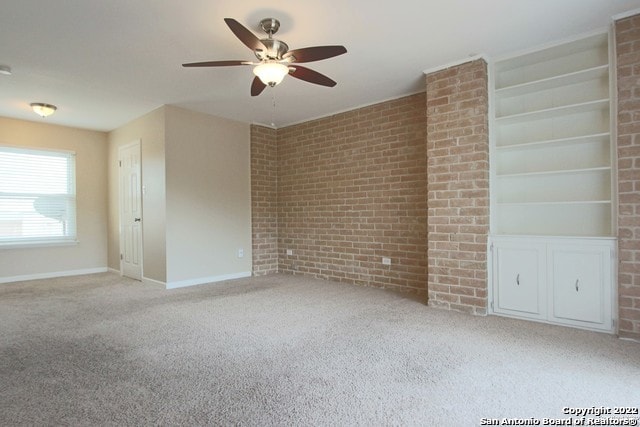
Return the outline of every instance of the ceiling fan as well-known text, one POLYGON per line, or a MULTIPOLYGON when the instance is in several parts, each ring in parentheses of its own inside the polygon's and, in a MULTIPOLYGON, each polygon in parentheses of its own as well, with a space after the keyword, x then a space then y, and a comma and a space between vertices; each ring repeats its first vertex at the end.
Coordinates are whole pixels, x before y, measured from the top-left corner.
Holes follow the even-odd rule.
POLYGON ((268 86, 272 87, 280 83, 287 74, 304 81, 324 86, 332 87, 336 85, 335 81, 320 73, 305 67, 294 64, 317 61, 337 56, 348 52, 344 46, 319 46, 290 50, 287 44, 280 40, 274 39, 273 35, 279 30, 280 23, 277 19, 267 18, 260 21, 260 26, 267 35, 266 39, 259 39, 249 30, 237 21, 231 18, 224 18, 225 22, 238 39, 253 51, 259 62, 244 61, 240 60, 211 61, 181 64, 185 67, 213 67, 228 66, 251 65, 255 66, 253 70, 255 77, 251 86, 251 96, 257 96, 268 86))

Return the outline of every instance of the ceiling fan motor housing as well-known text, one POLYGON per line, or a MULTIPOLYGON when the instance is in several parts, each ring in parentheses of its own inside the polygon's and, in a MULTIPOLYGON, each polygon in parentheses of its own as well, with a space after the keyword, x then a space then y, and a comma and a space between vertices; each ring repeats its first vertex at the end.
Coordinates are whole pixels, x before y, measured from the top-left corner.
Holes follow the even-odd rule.
POLYGON ((258 50, 254 51, 256 57, 260 60, 281 60, 284 54, 288 52, 289 49, 287 44, 279 40, 270 38, 260 40, 267 49, 266 51, 262 51, 258 50))

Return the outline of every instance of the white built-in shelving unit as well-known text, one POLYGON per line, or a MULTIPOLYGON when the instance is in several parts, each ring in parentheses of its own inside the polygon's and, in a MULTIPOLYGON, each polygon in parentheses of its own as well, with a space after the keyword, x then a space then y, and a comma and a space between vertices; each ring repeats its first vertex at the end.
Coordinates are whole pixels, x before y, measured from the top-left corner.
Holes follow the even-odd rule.
POLYGON ((604 32, 498 61, 493 65, 491 187, 491 230, 490 247, 493 313, 612 332, 615 328, 612 315, 615 247, 614 231, 616 214, 612 128, 611 77, 609 34, 604 32))
POLYGON ((494 71, 495 84, 494 97, 494 186, 494 233, 500 235, 595 236, 612 236, 613 199, 610 121, 610 95, 608 37, 605 33, 495 63, 494 71))

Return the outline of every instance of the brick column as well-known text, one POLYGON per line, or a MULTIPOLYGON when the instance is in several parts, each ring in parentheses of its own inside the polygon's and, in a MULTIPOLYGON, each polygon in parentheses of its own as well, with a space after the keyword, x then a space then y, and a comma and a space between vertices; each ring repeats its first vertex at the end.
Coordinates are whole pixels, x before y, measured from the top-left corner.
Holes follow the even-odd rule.
POLYGON ((489 229, 489 160, 487 63, 480 59, 426 75, 427 92, 428 224, 428 290, 430 306, 483 315, 487 313, 487 261, 486 246, 489 229))
POLYGON ((263 275, 278 272, 277 233, 277 131, 263 126, 251 125, 251 177, 252 233, 253 275, 263 275))
POLYGON ((615 22, 618 109, 617 114, 617 151, 618 195, 619 199, 618 214, 619 264, 618 268, 619 336, 640 339, 640 14, 615 22))

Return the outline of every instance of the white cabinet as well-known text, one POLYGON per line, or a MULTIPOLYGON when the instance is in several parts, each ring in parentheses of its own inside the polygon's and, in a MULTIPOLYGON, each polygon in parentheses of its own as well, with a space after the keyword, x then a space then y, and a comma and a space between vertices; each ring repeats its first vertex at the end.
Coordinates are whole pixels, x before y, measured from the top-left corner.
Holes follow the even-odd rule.
POLYGON ((602 237, 613 236, 615 212, 613 198, 611 126, 610 99, 609 45, 608 34, 604 33, 496 62, 493 68, 493 104, 491 178, 492 182, 492 233, 500 235, 532 235, 602 237))
POLYGON ((613 305, 612 297, 614 280, 611 261, 615 253, 615 239, 546 238, 538 237, 491 237, 490 252, 492 271, 492 313, 504 315, 609 332, 614 332, 613 305))

